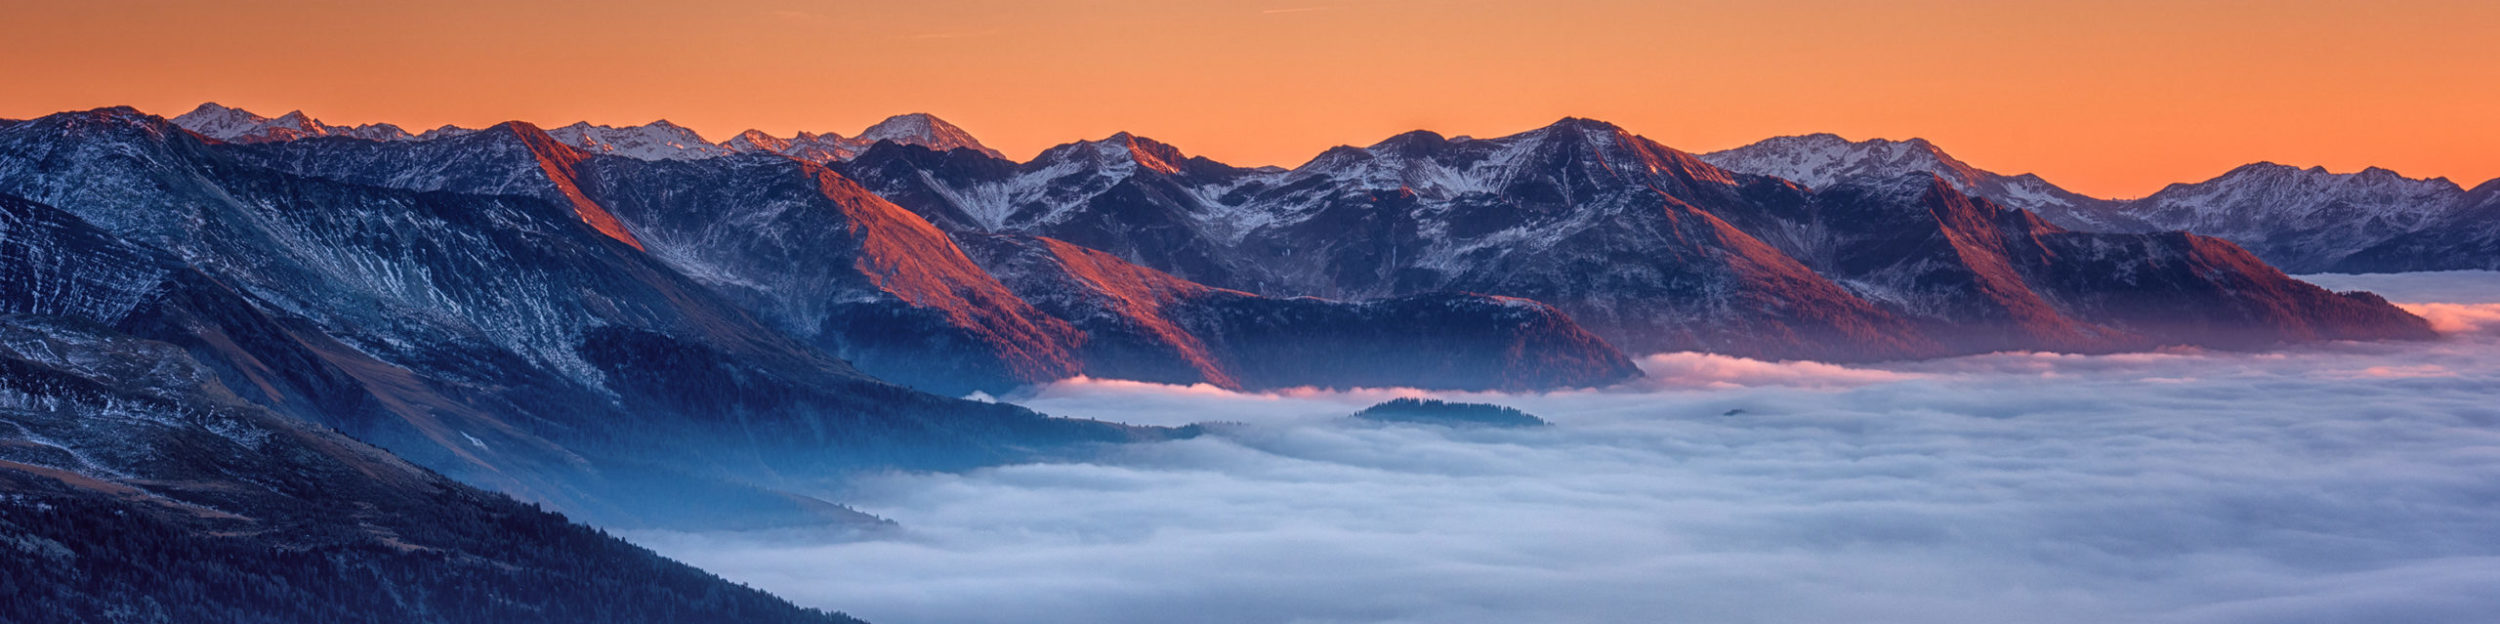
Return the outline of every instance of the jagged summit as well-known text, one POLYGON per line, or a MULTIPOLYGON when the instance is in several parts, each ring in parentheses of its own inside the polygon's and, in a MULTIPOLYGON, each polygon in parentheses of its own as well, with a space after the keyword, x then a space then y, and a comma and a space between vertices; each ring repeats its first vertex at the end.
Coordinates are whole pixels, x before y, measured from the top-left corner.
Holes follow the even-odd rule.
POLYGON ((1063 144, 1046 150, 1032 161, 1032 165, 1045 168, 1076 163, 1105 167, 1112 170, 1124 170, 1137 167, 1166 174, 1178 174, 1195 159, 1172 145, 1124 131, 1120 131, 1102 139, 1063 144))
MULTIPOLYGON (((2151 195, 2133 200, 2099 199, 2068 191, 2030 174, 2007 176, 1970 166, 1923 139, 1852 141, 1830 133, 1775 138, 1702 156, 1710 162, 1736 171, 1781 177, 1815 188, 1888 180, 1913 171, 1936 174, 1962 192, 2026 210, 2068 229, 2109 232, 2185 231, 2231 240, 2290 272, 2371 270, 2375 267, 2481 266, 2490 261, 2470 258, 2412 258, 2397 249, 2428 248, 2424 245, 2388 245, 2399 238, 2425 238, 2425 232, 2473 230, 2461 186, 2445 178, 2412 178, 2377 166, 2349 173, 2263 161, 2239 166, 2206 181, 2174 183, 2151 195), (2348 263, 2343 259, 2373 248, 2370 260, 2348 263)), ((2450 240, 2439 244, 2451 248, 2470 248, 2484 243, 2450 240)))
MULTIPOLYGON (((2371 166, 2352 173, 2335 173, 2322 166, 2303 167, 2267 161, 2259 161, 2234 168, 2206 183, 2230 180, 2269 178, 2279 181, 2349 188, 2370 187, 2386 187, 2411 192, 2429 192, 2462 191, 2463 187, 2444 177, 2412 178, 2386 168, 2371 166)), ((2179 183, 2166 188, 2193 186, 2200 183, 2179 183)))
POLYGON ((1701 155, 1702 160, 1733 171, 1784 178, 1815 189, 1852 182, 1893 179, 1909 173, 1931 173, 1944 179, 1957 190, 2037 213, 2052 221, 2071 228, 2103 231, 2125 229, 2103 211, 2109 201, 2068 191, 2032 174, 2006 175, 1975 167, 1953 156, 1926 139, 1891 140, 1882 138, 1854 141, 1829 132, 1771 138, 1750 145, 1701 155))
POLYGON ((1533 132, 1544 131, 1572 131, 1590 133, 1620 133, 1629 134, 1621 126, 1607 121, 1590 118, 1571 116, 1566 116, 1533 132))
POLYGON ((743 152, 761 151, 778 152, 788 149, 792 143, 791 139, 777 137, 757 129, 749 129, 722 143, 724 147, 743 152))
MULTIPOLYGON (((546 130, 566 145, 595 154, 608 154, 647 160, 689 160, 745 153, 773 153, 816 163, 850 160, 881 141, 939 150, 968 149, 996 158, 1005 157, 958 126, 925 112, 891 116, 849 138, 839 133, 799 132, 787 138, 752 128, 715 144, 695 131, 664 119, 637 126, 613 126, 580 122, 546 130)), ((227 143, 264 143, 332 136, 342 136, 380 141, 429 140, 470 134, 478 130, 447 124, 417 135, 387 122, 349 127, 329 125, 299 110, 273 118, 208 101, 173 120, 175 124, 200 135, 227 143)))
POLYGON ((2352 173, 2334 173, 2322 167, 2300 167, 2269 162, 2246 164, 2204 182, 2173 184, 2149 196, 2117 206, 2113 212, 2143 230, 2182 230, 2232 240, 2292 272, 2311 272, 2343 269, 2343 259, 2389 240, 2422 231, 2449 227, 2443 217, 2456 211, 2467 191, 2446 178, 2415 179, 2377 166, 2352 173))
POLYGON ((750 129, 720 144, 724 149, 740 153, 775 153, 810 162, 821 163, 852 160, 881 141, 923 147, 942 152, 955 149, 969 149, 996 158, 1005 159, 1002 154, 983 145, 969 133, 958 127, 925 112, 892 116, 870 127, 852 138, 837 133, 798 132, 794 137, 785 138, 759 130, 750 129))
MULTIPOLYGON (((1421 130, 1394 135, 1368 146, 1334 146, 1296 167, 1245 169, 1190 155, 1173 146, 1127 133, 1053 147, 1026 164, 1009 161, 959 127, 927 112, 888 116, 853 136, 805 131, 787 137, 751 129, 714 144, 692 130, 664 121, 622 128, 579 123, 547 131, 559 141, 583 152, 651 160, 708 158, 733 154, 770 153, 817 164, 852 162, 881 142, 945 152, 966 149, 996 164, 966 163, 974 168, 1047 170, 1081 159, 1090 174, 1053 183, 1045 176, 989 189, 997 194, 957 198, 979 208, 962 216, 984 223, 1065 218, 1065 203, 1035 201, 1060 190, 1087 196, 1114 191, 1130 171, 1205 178, 1191 211, 1216 215, 1219 232, 1233 232, 1268 217, 1232 207, 1233 189, 1296 183, 1308 191, 1319 178, 1354 183, 1340 188, 1417 193, 1437 199, 1493 191, 1540 179, 1562 190, 1594 188, 1599 178, 1641 179, 1673 188, 1735 180, 1740 174, 1779 178, 1813 189, 1920 173, 1937 175, 1958 191, 2028 211, 2069 230, 2108 232, 2187 231, 2229 239, 2294 272, 2367 269, 2340 266, 2340 258, 2399 237, 2440 229, 2477 231, 2460 184, 2443 178, 2414 179, 2378 166, 2347 173, 2267 162, 2243 165, 2207 181, 2177 183, 2141 199, 2103 199, 2069 191, 2031 173, 2002 174, 1969 164, 1926 138, 1853 140, 1830 132, 1777 137, 1732 149, 1696 155, 1668 148, 1604 120, 1569 115, 1533 129, 1493 138, 1453 137, 1421 130)), ((415 136, 390 123, 335 127, 299 110, 270 118, 210 101, 173 120, 174 124, 217 142, 262 143, 340 136, 379 141, 433 140, 476 132, 449 124, 415 136)), ((2404 259, 2382 249, 2369 266, 2482 266, 2462 259, 2404 259)))
POLYGON ((1893 140, 1878 138, 1855 142, 1830 132, 1805 135, 1776 137, 1738 148, 1705 154, 1702 158, 1720 166, 1744 172, 1779 177, 1817 188, 1857 179, 1891 178, 1903 173, 1920 172, 1937 174, 1967 192, 2021 176, 2004 176, 1972 166, 1948 154, 1924 138, 1893 140))
POLYGON ((582 122, 549 130, 549 134, 565 144, 591 152, 613 154, 647 160, 668 159, 695 159, 715 157, 735 153, 730 149, 708 141, 695 131, 662 119, 641 126, 613 127, 582 122))
POLYGON ((276 118, 264 117, 242 109, 225 106, 214 102, 205 102, 191 111, 171 119, 174 124, 196 133, 224 142, 247 143, 282 141, 331 136, 340 136, 379 141, 409 140, 416 137, 398 126, 386 123, 351 126, 332 126, 313 118, 299 110, 289 112, 276 118))

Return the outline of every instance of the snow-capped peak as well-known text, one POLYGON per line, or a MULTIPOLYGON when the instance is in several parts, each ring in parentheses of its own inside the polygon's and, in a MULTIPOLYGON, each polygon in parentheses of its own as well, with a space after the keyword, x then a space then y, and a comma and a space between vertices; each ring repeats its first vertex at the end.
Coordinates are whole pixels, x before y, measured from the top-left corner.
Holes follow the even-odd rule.
POLYGON ((395 125, 383 123, 354 126, 334 126, 326 124, 299 111, 293 111, 276 118, 263 117, 245 110, 208 102, 171 120, 175 125, 204 136, 226 142, 249 143, 283 141, 326 136, 341 136, 380 141, 410 140, 416 137, 395 125))
POLYGON ((2140 201, 2135 208, 2149 216, 2161 214, 2183 226, 2190 221, 2229 221, 2252 222, 2301 216, 2330 208, 2376 218, 2390 218, 2407 223, 2447 205, 2465 190, 2445 178, 2413 179, 2383 168, 2371 167, 2355 173, 2338 174, 2317 166, 2303 168, 2269 162, 2246 164, 2205 182, 2174 184, 2140 201))
POLYGON ((999 153, 985 146, 963 129, 927 113, 910 113, 890 117, 866 129, 855 138, 861 150, 880 141, 891 141, 901 144, 916 145, 942 151, 961 148, 971 149, 996 157, 1004 157, 999 153))
POLYGON ((2117 229, 2103 209, 2109 201, 2068 191, 2032 174, 2005 175, 1968 165, 1921 137, 1904 140, 1872 139, 1856 142, 1828 132, 1807 135, 1776 137, 1742 147, 1700 155, 1701 160, 1737 172, 1780 177, 1815 189, 1849 182, 1895 180, 1907 174, 1932 174, 1964 193, 1993 200, 2004 205, 2029 210, 2066 227, 2090 230, 2117 229))
POLYGON ((724 149, 739 153, 775 153, 797 159, 820 163, 853 158, 867 145, 832 133, 799 132, 792 138, 779 137, 763 131, 750 129, 720 144, 724 149))
POLYGON ((1742 147, 1701 155, 1704 160, 1735 171, 1778 177, 1816 188, 1853 180, 1893 179, 1907 173, 1922 172, 1935 174, 1969 192, 1991 179, 2004 177, 1971 166, 1950 156, 1920 137, 1899 141, 1878 138, 1855 142, 1827 132, 1808 135, 1776 137, 1742 147))
POLYGON ((749 129, 723 142, 722 146, 738 152, 781 152, 790 148, 791 140, 774 136, 761 130, 749 129))
POLYGON ((726 151, 738 153, 775 153, 803 160, 818 162, 852 159, 882 141, 923 147, 940 151, 962 148, 975 150, 993 157, 1004 158, 1002 154, 983 145, 962 129, 926 113, 914 113, 891 117, 871 126, 856 137, 845 137, 837 133, 798 132, 794 138, 783 138, 758 130, 749 130, 718 145, 726 151))
POLYGON ((696 132, 663 119, 640 126, 615 127, 578 122, 568 126, 549 130, 548 134, 562 143, 592 152, 611 154, 646 160, 673 159, 684 160, 710 158, 734 153, 732 149, 706 141, 696 132))
POLYGON ((173 118, 173 123, 198 134, 221 140, 234 140, 267 124, 270 120, 243 110, 224 106, 214 102, 206 102, 189 112, 173 118))
POLYGON ((2292 271, 2321 271, 2381 240, 2438 225, 2438 217, 2460 202, 2466 191, 2445 178, 2414 179, 2376 167, 2353 173, 2334 173, 2320 167, 2301 168, 2266 161, 2238 167, 2211 180, 2189 184, 2173 184, 2154 194, 2120 207, 2126 216, 2161 230, 2185 230, 2232 240, 2292 271))

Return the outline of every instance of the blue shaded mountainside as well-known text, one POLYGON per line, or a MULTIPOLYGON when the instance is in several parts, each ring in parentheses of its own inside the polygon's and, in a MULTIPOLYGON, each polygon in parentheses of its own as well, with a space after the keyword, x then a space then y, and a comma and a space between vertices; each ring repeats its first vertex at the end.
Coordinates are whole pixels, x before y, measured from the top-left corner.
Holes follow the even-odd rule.
POLYGON ((527 197, 407 191, 295 176, 240 163, 160 120, 123 109, 41 118, 0 130, 0 192, 31 199, 18 209, 94 225, 71 241, 24 240, 29 257, 55 263, 60 283, 11 282, 9 299, 34 303, 27 311, 72 316, 187 348, 241 396, 279 412, 337 428, 458 479, 546 502, 613 526, 660 526, 725 519, 669 516, 704 509, 728 517, 855 517, 844 509, 784 492, 858 468, 952 468, 1031 458, 1059 447, 1162 436, 1162 431, 1044 417, 1015 407, 939 397, 878 381, 761 323, 633 246, 601 233, 571 207, 527 197), (45 301, 132 302, 84 309, 43 309, 45 301), (149 258, 155 272, 129 272, 133 258, 149 258))
MULTIPOLYGON (((0 317, 0 423, 10 430, 0 441, 0 551, 0 622, 707 622, 842 623, 856 619, 803 608, 664 558, 534 506, 458 483, 330 430, 236 398, 182 348, 62 317, 0 317)), ((21 207, 0 202, 10 229, 29 226, 21 207)))

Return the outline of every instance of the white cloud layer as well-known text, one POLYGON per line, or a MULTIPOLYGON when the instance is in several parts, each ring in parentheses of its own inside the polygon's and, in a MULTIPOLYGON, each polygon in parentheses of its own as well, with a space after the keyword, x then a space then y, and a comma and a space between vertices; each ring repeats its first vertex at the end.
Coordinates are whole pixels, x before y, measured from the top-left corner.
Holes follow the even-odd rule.
MULTIPOLYGON (((2103 356, 2000 354, 1874 369, 1677 354, 1644 359, 1654 378, 1635 388, 1536 395, 1443 395, 1513 405, 1557 423, 1535 430, 1349 426, 1334 417, 1410 391, 1243 393, 1101 381, 1064 383, 1013 399, 1053 414, 1157 423, 1221 420, 1247 423, 1201 439, 1126 447, 1094 463, 1008 466, 962 474, 896 474, 862 480, 843 500, 903 524, 894 535, 845 543, 781 533, 630 535, 663 553, 798 601, 888 624, 935 622, 2489 622, 2500 603, 2500 395, 2500 335, 2467 332, 2437 343, 2329 345, 2273 354, 2181 352, 2103 356)), ((2443 291, 2500 300, 2500 273, 2410 279, 2401 295, 2443 291)))

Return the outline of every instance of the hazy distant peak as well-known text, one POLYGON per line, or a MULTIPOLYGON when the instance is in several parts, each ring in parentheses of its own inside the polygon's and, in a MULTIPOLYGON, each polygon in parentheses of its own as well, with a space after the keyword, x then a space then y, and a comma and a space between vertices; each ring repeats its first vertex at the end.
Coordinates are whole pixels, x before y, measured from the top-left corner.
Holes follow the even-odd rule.
POLYGON ((668 159, 684 160, 716 157, 733 153, 731 149, 707 141, 697 132, 662 119, 640 126, 614 127, 580 122, 547 131, 550 136, 567 145, 594 153, 612 154, 647 160, 668 159))
POLYGON ((239 108, 230 107, 214 102, 205 102, 192 110, 171 120, 176 125, 192 132, 220 141, 240 143, 283 141, 329 136, 340 136, 379 141, 409 140, 415 137, 393 124, 371 124, 355 126, 335 126, 324 123, 296 109, 276 118, 264 117, 239 108))

